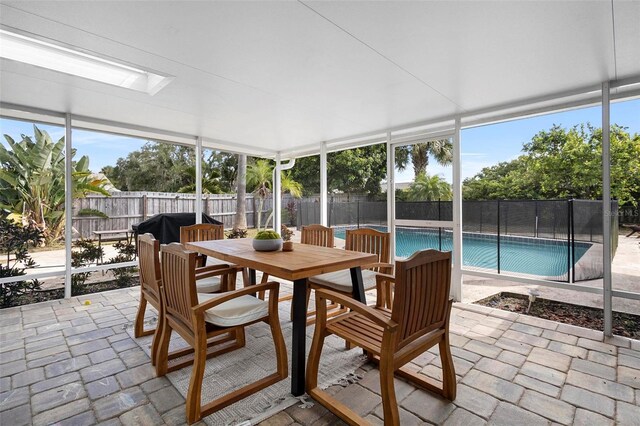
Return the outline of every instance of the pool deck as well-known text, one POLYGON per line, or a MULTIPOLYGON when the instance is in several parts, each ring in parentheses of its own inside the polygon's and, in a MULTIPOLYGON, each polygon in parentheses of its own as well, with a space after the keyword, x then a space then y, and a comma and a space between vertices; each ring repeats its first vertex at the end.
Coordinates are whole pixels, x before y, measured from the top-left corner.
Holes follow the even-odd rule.
MULTIPOLYGON (((463 279, 463 303, 470 303, 488 297, 499 292, 506 291, 523 294, 529 294, 530 289, 537 289, 541 298, 599 308, 603 308, 602 296, 601 292, 596 293, 580 292, 572 290, 536 285, 526 285, 519 282, 465 275, 463 279)), ((618 247, 612 266, 612 277, 613 289, 640 293, 640 238, 620 236, 618 247)), ((613 309, 616 311, 640 314, 640 300, 625 299, 613 297, 613 309)), ((597 279, 577 283, 576 285, 602 289, 603 279, 597 279)))
MULTIPOLYGON (((451 343, 458 384, 456 401, 450 402, 397 379, 396 390, 403 426, 430 424, 459 425, 540 425, 563 424, 590 425, 637 425, 640 418, 640 341, 617 337, 605 339, 601 332, 475 305, 461 303, 454 305, 451 318, 451 343)), ((138 307, 139 287, 125 289, 1 310, 0 315, 0 424, 23 425, 185 425, 185 400, 167 378, 156 377, 148 356, 126 331, 131 325, 138 307)), ((356 373, 361 377, 357 382, 328 389, 338 400, 348 405, 374 425, 383 425, 378 370, 366 363, 356 373)), ((297 404, 263 422, 262 426, 311 425, 345 425, 319 403, 310 407, 297 404)), ((417 357, 412 364, 420 373, 437 380, 441 374, 437 346, 417 357)), ((283 288, 290 291, 290 283, 282 282, 283 288)), ((155 316, 154 310, 148 310, 148 318, 155 316)))
MULTIPOLYGON (((466 274, 463 278, 463 302, 470 303, 500 292, 505 291, 527 294, 531 288, 539 289, 540 297, 587 306, 602 308, 602 298, 600 294, 580 292, 535 285, 526 285, 512 281, 474 276, 466 274)), ((640 293, 640 239, 635 236, 626 237, 621 233, 619 239, 618 248, 612 265, 613 289, 640 293)), ((37 252, 33 254, 34 259, 42 266, 34 272, 45 272, 52 269, 51 265, 58 265, 64 262, 64 250, 37 252)), ((614 298, 614 310, 632 313, 640 313, 640 301, 626 299, 614 298)), ((63 278, 45 280, 43 288, 62 287, 63 278)), ((602 288, 602 278, 578 283, 583 286, 598 288, 602 288)), ((115 249, 108 243, 105 247, 105 260, 115 255, 115 249)), ((103 281, 102 275, 98 273, 91 276, 90 281, 103 281)), ((344 240, 336 238, 336 247, 344 248, 344 240)), ((293 237, 293 241, 299 241, 300 234, 297 230, 293 237)), ((597 253, 586 253, 597 258, 597 253)))

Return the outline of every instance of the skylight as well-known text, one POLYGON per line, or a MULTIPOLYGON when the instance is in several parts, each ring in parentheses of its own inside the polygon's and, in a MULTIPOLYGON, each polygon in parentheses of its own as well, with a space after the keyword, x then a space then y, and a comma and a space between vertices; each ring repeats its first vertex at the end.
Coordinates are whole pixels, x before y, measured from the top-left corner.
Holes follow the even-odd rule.
POLYGON ((0 57, 96 81, 149 94, 154 95, 171 81, 173 77, 164 76, 71 49, 19 34, 0 29, 0 57))

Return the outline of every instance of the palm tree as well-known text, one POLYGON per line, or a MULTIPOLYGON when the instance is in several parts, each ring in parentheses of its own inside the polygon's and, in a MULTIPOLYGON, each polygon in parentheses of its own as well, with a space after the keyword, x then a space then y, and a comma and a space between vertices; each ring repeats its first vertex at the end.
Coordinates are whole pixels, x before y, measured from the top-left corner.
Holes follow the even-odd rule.
MULTIPOLYGON (((259 159, 247 167, 247 182, 249 186, 254 188, 253 192, 259 199, 258 214, 256 227, 260 228, 262 224, 262 210, 266 199, 271 193, 272 185, 273 167, 268 160, 259 159)), ((290 172, 282 172, 281 177, 281 193, 288 192, 293 196, 297 198, 301 198, 303 188, 301 184, 293 179, 290 172)), ((272 217, 272 213, 265 222, 265 227, 272 217)))
POLYGON ((254 196, 258 197, 259 202, 256 228, 260 228, 262 224, 262 212, 266 198, 271 194, 272 176, 272 167, 268 160, 259 159, 247 166, 247 185, 253 188, 254 196))
POLYGON ((430 176, 423 172, 420 172, 408 189, 407 198, 412 201, 452 200, 452 192, 451 185, 442 178, 436 175, 430 176))
POLYGON ((302 198, 303 188, 302 184, 294 180, 292 176, 290 171, 285 171, 287 172, 282 172, 281 177, 281 189, 283 193, 287 192, 296 198, 302 198))
POLYGON ((418 143, 397 148, 396 153, 396 163, 400 171, 404 170, 410 158, 414 172, 414 178, 417 178, 420 173, 426 173, 429 162, 429 155, 434 157, 438 164, 445 166, 452 164, 452 155, 453 147, 450 139, 442 139, 438 140, 430 140, 426 142, 418 143))
POLYGON ((452 153, 453 147, 451 141, 448 139, 443 139, 439 140, 431 140, 427 142, 415 144, 411 151, 411 158, 414 171, 414 176, 417 177, 421 172, 426 173, 429 162, 429 154, 434 157, 438 164, 445 166, 451 164, 452 160, 452 153))

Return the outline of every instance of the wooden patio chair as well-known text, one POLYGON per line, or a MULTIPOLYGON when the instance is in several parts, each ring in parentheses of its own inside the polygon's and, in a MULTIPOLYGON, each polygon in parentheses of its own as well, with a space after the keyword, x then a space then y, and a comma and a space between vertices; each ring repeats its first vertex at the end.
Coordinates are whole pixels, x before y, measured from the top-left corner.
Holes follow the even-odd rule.
MULTIPOLYGON (((378 261, 362 267, 362 274, 364 290, 367 291, 376 288, 376 277, 377 273, 390 274, 393 270, 393 265, 389 263, 390 257, 390 233, 367 228, 346 230, 345 250, 350 250, 374 254, 378 255, 378 261)), ((354 293, 349 269, 320 275, 309 279, 308 301, 310 297, 310 290, 329 289, 350 296, 354 293)), ((390 307, 390 286, 383 286, 385 294, 379 295, 388 307, 390 307)), ((346 312, 345 308, 330 312, 329 317, 346 312)))
POLYGON ((385 425, 395 426, 400 424, 398 407, 394 387, 394 373, 424 389, 438 393, 452 401, 456 396, 456 377, 449 344, 449 323, 452 301, 449 296, 451 276, 451 254, 430 250, 417 252, 407 260, 396 262, 396 277, 392 280, 387 276, 378 276, 376 286, 390 285, 390 281, 395 281, 395 291, 391 310, 386 308, 379 298, 375 307, 371 307, 331 290, 320 289, 316 291, 317 321, 312 345, 309 354, 306 386, 308 394, 350 425, 360 425, 368 423, 346 406, 318 387, 318 368, 325 337, 334 334, 364 349, 372 361, 378 363, 385 425), (403 366, 409 362, 437 343, 442 363, 443 379, 441 384, 403 366), (348 306, 352 311, 328 321, 326 303, 328 299, 348 306))
MULTIPOLYGON (((245 285, 248 280, 246 271, 242 268, 235 267, 222 260, 211 257, 198 254, 197 259, 198 274, 197 283, 199 288, 198 292, 208 293, 222 291, 227 291, 235 289, 235 281, 227 288, 223 288, 223 284, 216 275, 210 276, 202 275, 209 271, 214 271, 219 268, 224 267, 234 267, 242 274, 245 285)), ((197 224, 193 225, 180 227, 180 244, 191 242, 218 240, 224 239, 224 229, 223 225, 213 224, 197 224)))
POLYGON ((139 275, 141 295, 134 327, 134 336, 137 338, 149 335, 154 334, 151 350, 152 365, 155 365, 155 357, 159 335, 156 331, 160 328, 162 312, 160 291, 161 285, 161 276, 159 258, 159 249, 160 245, 159 241, 154 238, 152 234, 144 234, 139 236, 137 245, 138 249, 139 275), (146 309, 148 303, 152 305, 158 313, 158 325, 155 329, 144 330, 144 321, 146 309))
POLYGON ((311 225, 303 226, 301 233, 301 243, 331 248, 335 246, 334 241, 334 232, 333 228, 327 227, 317 224, 313 224, 311 225))
MULTIPOLYGON (((164 312, 164 308, 161 296, 162 281, 161 276, 160 253, 160 244, 152 234, 148 233, 138 236, 138 253, 141 294, 140 301, 134 327, 134 336, 138 338, 147 335, 154 334, 151 349, 151 359, 152 365, 156 365, 158 343, 162 332, 164 312), (156 329, 144 330, 144 318, 148 302, 156 309, 158 315, 156 329)), ((234 288, 231 285, 235 283, 236 271, 230 269, 224 265, 196 269, 196 287, 198 292, 207 293, 214 287, 207 281, 216 278, 218 283, 216 291, 227 291, 234 288)), ((179 358, 193 351, 174 351, 168 355, 170 359, 179 358)))
MULTIPOLYGON (((301 243, 306 244, 325 247, 334 247, 334 232, 333 228, 328 227, 318 224, 313 224, 311 225, 303 226, 301 230, 301 243)), ((280 298, 279 302, 291 300, 293 296, 291 293, 280 298)), ((270 275, 263 273, 261 282, 263 283, 268 281, 270 275)), ((310 295, 309 289, 307 292, 307 304, 309 303, 310 295)), ((290 321, 293 317, 293 307, 292 305, 290 315, 290 321)), ((259 297, 264 300, 264 292, 260 292, 259 297)), ((307 316, 314 316, 311 311, 307 316)))
POLYGON ((163 285, 161 291, 165 307, 164 324, 158 348, 158 375, 163 375, 169 371, 167 355, 171 332, 175 330, 195 351, 190 383, 186 401, 186 415, 189 425, 208 415, 266 387, 286 378, 288 374, 287 357, 286 349, 278 317, 278 298, 279 282, 270 282, 217 295, 197 294, 195 287, 195 266, 197 253, 185 250, 181 244, 171 244, 161 249, 163 285), (202 406, 201 400, 203 375, 207 358, 245 346, 245 327, 258 322, 269 323, 274 342, 276 355, 276 372, 202 406), (236 344, 211 346, 207 344, 230 333, 235 334, 239 340, 236 344), (269 303, 251 296, 257 290, 269 291, 269 303))
MULTIPOLYGON (((190 242, 206 241, 211 240, 219 240, 224 239, 224 229, 223 225, 211 224, 195 224, 193 225, 180 227, 180 243, 183 244, 190 242)), ((199 263, 199 266, 204 266, 226 264, 226 262, 208 256, 198 255, 199 261, 206 258, 206 261, 199 263)))

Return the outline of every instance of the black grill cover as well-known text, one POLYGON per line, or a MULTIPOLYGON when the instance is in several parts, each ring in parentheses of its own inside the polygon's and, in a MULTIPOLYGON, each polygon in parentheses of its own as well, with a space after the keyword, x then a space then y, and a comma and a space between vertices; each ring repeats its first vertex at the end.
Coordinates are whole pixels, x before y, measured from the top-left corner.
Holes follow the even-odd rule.
MULTIPOLYGON (((180 241, 180 227, 192 225, 196 224, 195 217, 195 213, 165 213, 156 215, 147 220, 132 226, 137 242, 137 236, 146 233, 151 233, 162 244, 167 244, 180 241)), ((202 214, 202 223, 221 224, 222 223, 205 214, 202 214)))

